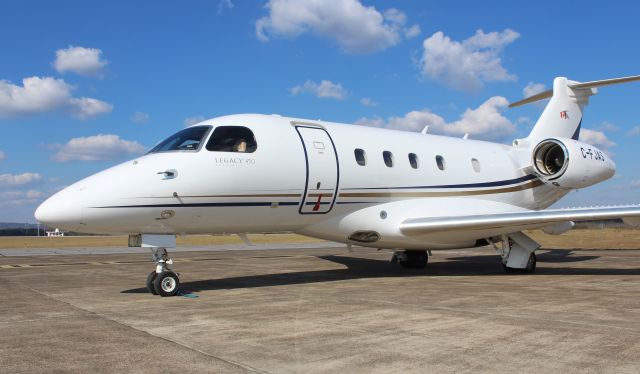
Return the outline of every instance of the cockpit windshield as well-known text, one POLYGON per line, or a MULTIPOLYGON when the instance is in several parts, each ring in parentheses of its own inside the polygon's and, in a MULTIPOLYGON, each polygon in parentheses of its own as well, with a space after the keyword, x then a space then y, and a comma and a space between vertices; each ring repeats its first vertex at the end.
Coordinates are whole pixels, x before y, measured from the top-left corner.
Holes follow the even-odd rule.
POLYGON ((208 126, 193 126, 185 129, 171 136, 157 145, 148 152, 151 153, 171 151, 181 150, 188 151, 194 151, 198 149, 200 144, 208 131, 212 127, 208 126))

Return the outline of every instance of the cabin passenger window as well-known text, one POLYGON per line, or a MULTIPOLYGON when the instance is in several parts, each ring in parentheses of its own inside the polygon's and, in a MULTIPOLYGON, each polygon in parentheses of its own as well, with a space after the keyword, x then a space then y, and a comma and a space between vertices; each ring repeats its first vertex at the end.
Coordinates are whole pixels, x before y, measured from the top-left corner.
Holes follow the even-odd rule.
POLYGON ((254 152, 256 150, 257 146, 253 132, 249 128, 241 126, 220 126, 215 128, 205 148, 210 151, 225 152, 250 153, 254 152))
POLYGON ((419 166, 418 160, 418 156, 417 155, 413 153, 409 153, 408 156, 410 164, 412 168, 417 169, 419 166))
POLYGON ((393 167, 393 157, 392 153, 388 151, 384 151, 383 153, 383 157, 385 165, 388 167, 393 167))
POLYGON ((481 171, 481 167, 480 163, 477 159, 473 158, 472 157, 471 164, 472 162, 472 166, 475 172, 479 173, 481 171))
POLYGON ((365 166, 366 164, 366 154, 364 150, 360 149, 355 149, 354 152, 355 157, 357 164, 361 166, 365 166))
POLYGON ((445 170, 445 161, 443 156, 437 155, 436 157, 436 161, 437 165, 440 170, 445 170))
POLYGON ((152 148, 149 153, 165 152, 170 151, 194 151, 198 150, 200 144, 204 137, 211 127, 209 126, 196 126, 187 128, 176 133, 152 148))

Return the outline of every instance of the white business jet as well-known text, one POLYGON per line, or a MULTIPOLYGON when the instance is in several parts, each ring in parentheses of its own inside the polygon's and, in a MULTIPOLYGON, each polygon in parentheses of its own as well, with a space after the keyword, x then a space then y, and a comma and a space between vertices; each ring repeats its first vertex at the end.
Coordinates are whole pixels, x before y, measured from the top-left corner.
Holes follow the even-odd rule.
POLYGON ((179 131, 154 147, 147 154, 85 178, 50 197, 34 212, 37 220, 50 226, 80 232, 129 234, 129 245, 151 248, 157 267, 146 279, 149 292, 169 297, 179 291, 179 277, 171 270, 166 248, 175 247, 176 235, 189 234, 239 233, 289 231, 342 243, 395 250, 392 260, 408 268, 424 268, 430 251, 493 245, 500 253, 505 271, 534 272, 539 245, 521 231, 538 227, 551 234, 561 234, 571 229, 575 221, 620 218, 632 224, 640 224, 640 206, 544 210, 572 190, 592 186, 615 175, 615 164, 605 152, 578 140, 585 105, 600 86, 640 80, 640 76, 581 83, 561 77, 554 79, 553 89, 509 105, 513 107, 547 98, 551 99, 529 136, 507 145, 468 139, 409 132, 267 115, 244 114, 213 118, 179 131))

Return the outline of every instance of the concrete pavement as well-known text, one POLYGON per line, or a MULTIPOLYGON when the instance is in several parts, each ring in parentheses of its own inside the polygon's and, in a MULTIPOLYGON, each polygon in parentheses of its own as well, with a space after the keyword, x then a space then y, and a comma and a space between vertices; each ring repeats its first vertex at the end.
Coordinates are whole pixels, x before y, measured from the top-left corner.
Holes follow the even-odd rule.
POLYGON ((487 248, 434 253, 426 270, 407 270, 388 262, 391 253, 360 248, 351 253, 342 248, 282 249, 175 253, 175 269, 180 272, 184 291, 196 297, 159 298, 145 292, 144 281, 153 264, 146 253, 130 253, 0 257, 0 371, 13 372, 123 372, 259 372, 282 373, 317 372, 473 372, 582 373, 586 372, 637 373, 640 369, 640 250, 605 251, 540 251, 536 275, 505 275, 493 250, 487 248))

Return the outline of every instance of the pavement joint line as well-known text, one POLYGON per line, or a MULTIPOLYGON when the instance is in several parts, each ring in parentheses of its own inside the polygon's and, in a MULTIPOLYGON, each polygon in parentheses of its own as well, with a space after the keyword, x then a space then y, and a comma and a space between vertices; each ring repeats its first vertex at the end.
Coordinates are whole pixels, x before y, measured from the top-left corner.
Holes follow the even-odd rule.
POLYGON ((77 315, 59 315, 61 316, 51 317, 47 317, 31 319, 17 320, 4 321, 0 321, 0 325, 7 324, 29 323, 34 322, 52 320, 62 319, 69 318, 76 318, 79 316, 77 315))
MULTIPOLYGON (((382 304, 388 304, 416 308, 422 310, 442 310, 460 314, 477 314, 482 316, 499 317, 503 317, 516 320, 521 319, 525 319, 534 321, 553 322, 560 324, 560 325, 567 324, 590 329, 587 331, 594 331, 593 327, 598 327, 607 329, 611 328, 625 331, 640 335, 640 330, 612 325, 582 323, 555 319, 545 319, 527 316, 519 316, 510 314, 476 311, 465 309, 433 306, 427 307, 420 307, 413 304, 371 299, 357 299, 351 298, 333 297, 334 300, 342 301, 361 301, 372 302, 382 304)), ((425 335, 408 330, 403 332, 408 335, 412 336, 425 337, 425 335)), ((355 329, 362 332, 371 332, 375 333, 381 331, 361 328, 355 329)), ((332 325, 340 324, 340 321, 333 321, 332 325)), ((354 329, 352 325, 348 324, 349 328, 354 329)))
POLYGON ((594 327, 607 328, 622 330, 634 333, 640 336, 640 331, 636 329, 611 325, 606 325, 599 323, 587 323, 568 321, 560 319, 546 319, 527 316, 521 316, 509 314, 477 311, 466 309, 446 307, 430 306, 423 307, 413 304, 382 300, 334 297, 335 299, 343 301, 345 300, 350 301, 363 301, 402 306, 408 306, 422 310, 440 310, 458 313, 476 314, 485 316, 498 317, 502 317, 514 319, 525 319, 535 321, 539 321, 547 323, 554 322, 561 324, 568 324, 583 327, 589 327, 592 332, 594 327))
MULTIPOLYGON (((117 320, 106 315, 82 308, 67 301, 53 296, 33 288, 29 286, 20 284, 19 286, 26 288, 31 291, 45 297, 64 304, 76 310, 78 310, 95 317, 110 321, 119 325, 145 334, 185 348, 217 360, 222 361, 250 372, 262 374, 269 374, 268 372, 228 359, 222 358, 199 349, 178 342, 169 338, 153 334, 148 331, 142 330, 117 320)), ((2 278, 0 278, 5 283, 17 284, 15 282, 2 278)))
MULTIPOLYGON (((21 264, 8 264, 0 265, 0 268, 8 269, 13 268, 45 267, 62 266, 97 265, 95 266, 104 265, 127 265, 147 263, 151 263, 151 260, 135 260, 133 261, 97 261, 77 262, 65 263, 61 262, 47 263, 21 264)), ((317 258, 317 256, 311 255, 276 255, 274 256, 257 256, 243 257, 240 259, 269 259, 294 258, 292 259, 301 258, 317 258)), ((215 258, 205 258, 183 259, 175 259, 176 264, 184 262, 219 261, 231 260, 235 262, 239 258, 221 258, 217 257, 215 258)), ((342 254, 333 254, 334 255, 339 256, 342 254)))

